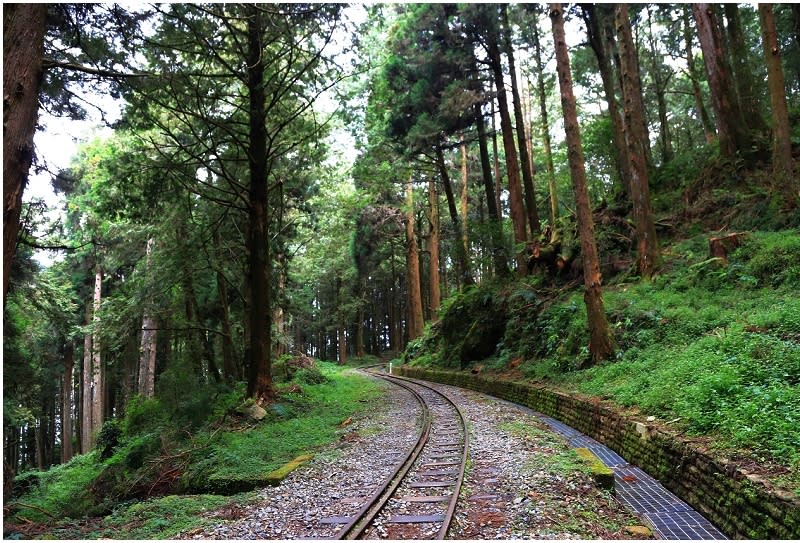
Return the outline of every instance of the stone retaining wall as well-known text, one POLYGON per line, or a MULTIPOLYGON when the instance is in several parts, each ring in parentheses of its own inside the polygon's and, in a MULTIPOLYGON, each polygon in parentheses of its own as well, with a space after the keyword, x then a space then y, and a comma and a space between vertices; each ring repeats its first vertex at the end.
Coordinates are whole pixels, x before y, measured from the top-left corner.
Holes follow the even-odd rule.
POLYGON ((399 374, 474 390, 523 405, 556 419, 597 440, 614 450, 630 463, 640 467, 657 479, 667 488, 702 514, 729 537, 741 539, 800 539, 800 497, 788 492, 770 489, 763 481, 721 460, 710 457, 679 437, 619 413, 603 405, 540 386, 471 374, 401 366, 396 369, 399 374))

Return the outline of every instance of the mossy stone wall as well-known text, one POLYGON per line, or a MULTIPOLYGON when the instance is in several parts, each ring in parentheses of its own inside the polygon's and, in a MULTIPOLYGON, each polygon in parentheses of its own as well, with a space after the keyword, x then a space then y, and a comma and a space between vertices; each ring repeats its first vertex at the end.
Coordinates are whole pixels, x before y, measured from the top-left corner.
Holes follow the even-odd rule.
POLYGON ((632 464, 639 466, 707 518, 729 537, 741 539, 800 539, 800 498, 788 492, 770 489, 765 482, 720 459, 716 459, 699 450, 686 440, 624 415, 596 401, 576 397, 538 385, 508 381, 466 373, 401 366, 397 371, 402 375, 471 389, 526 406, 565 423, 611 448, 632 464))

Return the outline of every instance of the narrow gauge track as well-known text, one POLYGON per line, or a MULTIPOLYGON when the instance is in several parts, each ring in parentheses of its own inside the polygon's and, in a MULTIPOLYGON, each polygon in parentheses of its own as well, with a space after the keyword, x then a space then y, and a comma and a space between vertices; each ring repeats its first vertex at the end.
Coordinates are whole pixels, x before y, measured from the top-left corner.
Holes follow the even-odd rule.
POLYGON ((457 405, 443 393, 420 382, 376 372, 371 366, 369 373, 410 391, 423 408, 423 425, 418 441, 382 487, 375 491, 357 513, 337 534, 337 539, 357 539, 363 537, 370 539, 433 539, 432 535, 436 533, 436 539, 444 539, 454 514, 464 476, 469 447, 468 430, 465 417, 457 405))

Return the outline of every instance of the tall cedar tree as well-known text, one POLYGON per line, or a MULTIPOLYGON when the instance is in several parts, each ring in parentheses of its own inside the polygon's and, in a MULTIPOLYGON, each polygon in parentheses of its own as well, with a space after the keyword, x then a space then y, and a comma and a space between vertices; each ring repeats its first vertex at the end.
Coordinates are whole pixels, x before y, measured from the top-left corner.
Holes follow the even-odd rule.
POLYGON ((630 164, 630 187, 637 241, 637 266, 639 274, 645 278, 650 278, 657 271, 660 258, 649 194, 649 175, 642 146, 649 145, 647 135, 640 131, 643 125, 644 111, 643 98, 636 71, 637 61, 628 14, 628 6, 620 3, 616 8, 616 22, 622 67, 621 74, 623 89, 626 139, 630 164))
POLYGON ((4 241, 3 264, 3 296, 4 304, 9 287, 11 264, 15 256, 20 226, 23 194, 34 155, 33 139, 38 115, 39 95, 42 73, 42 62, 47 9, 47 4, 6 4, 3 9, 3 180, 3 233, 4 241))
POLYGON ((554 40, 557 66, 568 151, 568 159, 575 198, 583 264, 585 292, 584 299, 586 305, 590 340, 589 348, 593 364, 608 359, 614 354, 611 331, 605 314, 601 286, 602 280, 594 234, 593 222, 586 181, 585 167, 572 80, 569 58, 565 35, 562 5, 554 3, 549 5, 554 40))
POLYGON ((503 73, 503 67, 500 46, 500 32, 496 5, 480 5, 475 7, 478 16, 474 18, 477 33, 486 50, 488 62, 497 93, 497 101, 501 123, 501 132, 506 161, 506 172, 508 177, 509 201, 515 242, 518 246, 515 250, 517 265, 517 275, 523 275, 527 272, 526 258, 523 250, 518 248, 527 241, 526 216, 514 131, 512 126, 503 73))
POLYGON ((693 3, 692 7, 702 51, 711 94, 711 100, 715 115, 721 154, 732 160, 738 152, 748 150, 750 143, 747 126, 743 120, 736 98, 731 78, 731 71, 727 62, 718 20, 712 5, 705 3, 693 3))
POLYGON ((409 177, 405 190, 406 215, 405 219, 406 237, 406 249, 407 293, 408 298, 407 309, 407 332, 409 341, 421 336, 424 328, 424 322, 421 293, 421 283, 418 251, 417 247, 413 190, 413 178, 409 177))
POLYGON ((683 7, 682 24, 683 22, 683 33, 687 63, 687 69, 688 75, 691 81, 692 93, 695 103, 696 108, 702 124, 705 138, 707 143, 712 144, 716 139, 716 133, 713 121, 712 121, 705 105, 699 81, 700 77, 696 70, 693 46, 693 29, 691 24, 692 14, 692 7, 688 4, 683 7))
POLYGON ((783 71, 781 63, 781 57, 773 13, 772 4, 759 4, 759 14, 761 23, 763 47, 766 62, 772 112, 773 136, 773 166, 777 180, 782 188, 783 195, 789 207, 797 206, 800 202, 800 184, 793 174, 791 137, 783 71))
POLYGON ((530 153, 526 141, 525 120, 523 115, 512 41, 512 28, 509 21, 507 4, 500 4, 502 24, 504 50, 508 63, 512 95, 512 101, 523 182, 525 206, 527 214, 528 225, 532 238, 541 232, 541 228, 537 209, 535 193, 533 158, 530 153))

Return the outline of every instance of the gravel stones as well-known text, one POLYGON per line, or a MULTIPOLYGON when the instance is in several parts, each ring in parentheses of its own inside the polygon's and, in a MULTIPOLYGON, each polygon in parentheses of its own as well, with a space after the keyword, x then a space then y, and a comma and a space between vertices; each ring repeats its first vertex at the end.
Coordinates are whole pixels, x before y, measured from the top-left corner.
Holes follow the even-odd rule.
MULTIPOLYGON (((459 503, 447 539, 622 539, 642 536, 626 532, 623 527, 642 523, 610 495, 596 488, 588 471, 562 438, 552 432, 528 410, 478 393, 443 385, 434 385, 458 403, 467 418, 470 429, 470 457, 459 503)), ((419 425, 419 407, 409 392, 386 383, 386 399, 375 402, 371 408, 356 416, 347 428, 347 438, 321 452, 310 462, 292 473, 279 486, 260 489, 258 502, 238 508, 235 515, 207 514, 220 520, 212 527, 183 534, 183 539, 304 539, 335 538, 337 532, 389 475, 416 441, 419 425)), ((370 530, 369 536, 402 539, 410 525, 379 523, 370 530)), ((425 538, 435 538, 438 525, 417 525, 408 536, 419 537, 418 526, 431 527, 425 538)), ((393 514, 426 512, 417 508, 405 509, 402 504, 393 514)), ((392 498, 396 500, 416 496, 416 492, 409 489, 392 498)), ((454 465, 429 466, 436 471, 452 470, 454 465)), ((429 463, 448 463, 447 459, 433 459, 429 463)), ((430 514, 440 512, 431 507, 430 514)))

